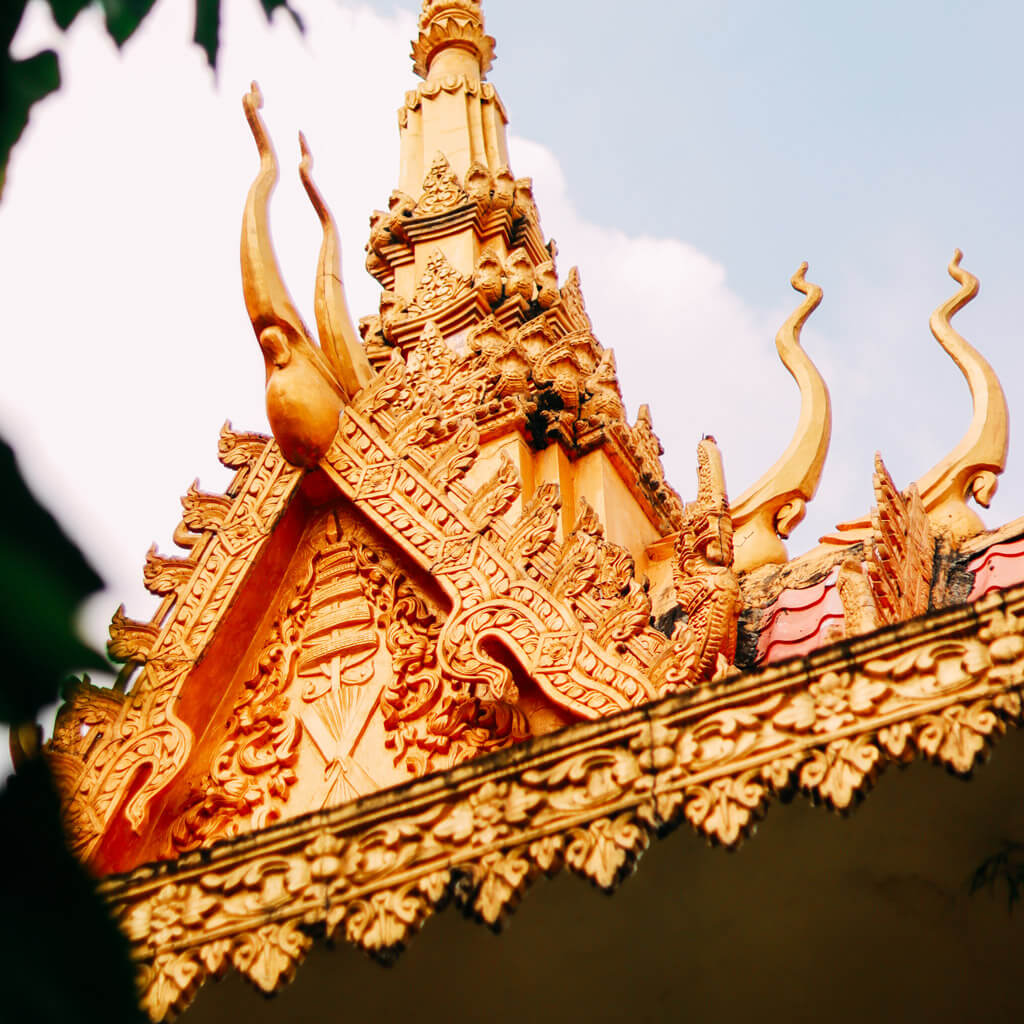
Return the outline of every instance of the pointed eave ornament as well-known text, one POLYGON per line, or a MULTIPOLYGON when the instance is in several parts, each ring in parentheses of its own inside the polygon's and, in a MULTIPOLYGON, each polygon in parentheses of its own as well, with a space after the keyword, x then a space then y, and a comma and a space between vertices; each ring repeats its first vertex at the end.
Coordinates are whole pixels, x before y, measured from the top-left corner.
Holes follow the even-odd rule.
POLYGON ((791 278, 792 287, 807 297, 780 328, 775 339, 780 358, 799 386, 801 398, 800 417, 790 444, 778 460, 734 505, 732 515, 735 532, 735 567, 738 572, 752 571, 764 565, 784 563, 788 557, 783 540, 804 519, 807 504, 815 495, 823 470, 831 439, 831 402, 827 386, 820 372, 800 345, 801 329, 822 300, 821 287, 806 280, 808 265, 804 261, 791 278))
POLYGON ((443 50, 456 49, 472 54, 478 64, 480 77, 485 76, 492 66, 495 49, 495 39, 485 33, 480 0, 424 0, 419 20, 419 35, 412 45, 415 74, 427 79, 434 60, 443 50))

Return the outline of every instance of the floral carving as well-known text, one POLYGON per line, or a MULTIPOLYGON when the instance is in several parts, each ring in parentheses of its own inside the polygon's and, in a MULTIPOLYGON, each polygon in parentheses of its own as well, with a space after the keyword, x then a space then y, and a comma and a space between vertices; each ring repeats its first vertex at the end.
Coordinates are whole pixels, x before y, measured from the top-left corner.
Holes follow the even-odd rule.
MULTIPOLYGON (((111 814, 120 807, 133 780, 143 779, 123 807, 129 826, 138 830, 146 816, 150 800, 175 776, 185 762, 192 745, 191 731, 175 714, 174 700, 189 671, 208 643, 220 617, 289 500, 300 474, 286 463, 274 443, 257 435, 236 435, 227 430, 222 434, 221 456, 239 472, 225 496, 202 496, 194 487, 184 501, 188 522, 174 536, 190 549, 196 567, 187 575, 181 567, 160 567, 160 589, 167 592, 160 619, 147 624, 131 622, 120 609, 111 626, 111 651, 116 657, 144 664, 126 698, 118 698, 119 707, 104 730, 94 732, 87 748, 80 746, 73 756, 51 744, 52 755, 61 780, 66 822, 73 847, 86 859, 93 854, 111 814), (210 529, 201 544, 192 528, 210 529)), ((92 700, 85 689, 72 690, 61 716, 79 716, 82 700, 92 700)))
POLYGON ((416 207, 416 215, 435 215, 450 211, 468 202, 469 198, 443 153, 437 152, 423 182, 423 191, 416 207))
POLYGON ((271 993, 291 978, 312 942, 311 938, 299 930, 296 923, 290 921, 280 925, 270 924, 244 934, 233 950, 231 958, 234 966, 244 973, 264 992, 271 993))
POLYGON ((434 250, 428 259, 425 271, 417 289, 414 301, 408 308, 409 314, 419 314, 435 310, 452 300, 459 292, 469 287, 471 283, 470 279, 462 275, 453 267, 440 248, 434 250))
MULTIPOLYGON (((653 835, 683 820, 716 843, 736 845, 775 795, 798 788, 840 810, 850 807, 887 762, 921 754, 963 773, 972 768, 986 743, 1021 716, 1024 661, 1024 589, 937 615, 930 630, 907 635, 894 647, 884 633, 873 641, 878 651, 854 662, 837 647, 831 665, 812 678, 798 663, 728 693, 712 688, 691 699, 667 698, 634 719, 597 732, 568 732, 522 759, 454 769, 445 787, 409 791, 380 816, 380 809, 329 812, 276 831, 274 849, 215 847, 208 862, 167 878, 142 872, 107 887, 144 968, 145 1004, 154 1020, 183 1008, 203 978, 231 963, 267 991, 284 983, 309 944, 308 927, 320 922, 383 959, 392 958, 451 892, 468 913, 495 928, 539 874, 567 867, 608 888, 631 869, 653 835)), ((388 583, 386 570, 367 567, 377 592, 388 583)))

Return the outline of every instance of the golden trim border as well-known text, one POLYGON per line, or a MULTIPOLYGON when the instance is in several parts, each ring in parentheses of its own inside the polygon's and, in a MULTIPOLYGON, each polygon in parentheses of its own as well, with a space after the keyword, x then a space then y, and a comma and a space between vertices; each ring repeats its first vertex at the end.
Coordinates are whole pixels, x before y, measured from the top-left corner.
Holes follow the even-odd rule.
POLYGON ((317 934, 341 935, 383 960, 395 956, 432 912, 452 897, 478 920, 495 927, 537 876, 567 867, 609 890, 629 871, 652 837, 686 821, 712 841, 736 846, 773 797, 797 789, 838 809, 848 808, 888 763, 925 756, 965 775, 992 740, 1022 718, 1024 679, 1024 585, 817 651, 812 655, 566 730, 328 811, 318 812, 169 861, 144 866, 98 886, 132 943, 139 966, 141 1002, 154 1021, 169 1019, 188 1005, 203 980, 234 966, 266 993, 287 983, 317 934))

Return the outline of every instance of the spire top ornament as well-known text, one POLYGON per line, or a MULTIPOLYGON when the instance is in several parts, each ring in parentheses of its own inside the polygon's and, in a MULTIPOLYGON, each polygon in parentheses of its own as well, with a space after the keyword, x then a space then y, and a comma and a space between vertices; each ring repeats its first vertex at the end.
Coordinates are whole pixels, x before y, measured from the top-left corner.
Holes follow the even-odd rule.
POLYGON ((438 79, 455 74, 470 75, 478 79, 483 78, 492 66, 495 48, 495 39, 485 33, 480 0, 423 0, 419 23, 419 36, 411 45, 415 73, 425 79, 438 79))

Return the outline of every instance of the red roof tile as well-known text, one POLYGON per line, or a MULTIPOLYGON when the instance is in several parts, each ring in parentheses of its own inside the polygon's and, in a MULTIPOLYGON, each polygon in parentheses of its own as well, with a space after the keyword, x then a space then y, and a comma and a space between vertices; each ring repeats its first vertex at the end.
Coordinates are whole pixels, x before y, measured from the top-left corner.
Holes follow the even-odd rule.
POLYGON ((765 619, 757 642, 757 664, 764 664, 806 654, 831 642, 835 624, 842 626, 844 619, 843 607, 835 584, 838 573, 838 567, 824 581, 809 587, 783 590, 765 619))
POLYGON ((967 600, 972 601, 993 591, 1002 589, 1024 581, 1024 536, 1011 541, 995 544, 985 550, 968 563, 968 569, 974 573, 974 582, 967 600))

